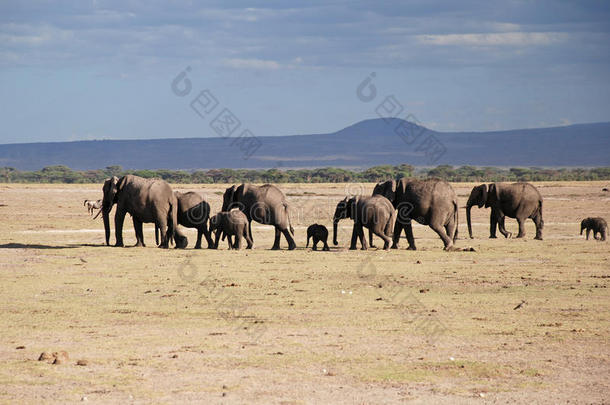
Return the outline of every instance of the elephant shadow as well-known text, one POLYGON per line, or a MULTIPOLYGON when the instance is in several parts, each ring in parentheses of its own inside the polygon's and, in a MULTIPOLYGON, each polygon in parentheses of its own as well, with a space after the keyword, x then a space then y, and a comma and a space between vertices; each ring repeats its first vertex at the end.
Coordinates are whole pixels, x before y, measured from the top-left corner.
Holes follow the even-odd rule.
POLYGON ((96 244, 82 244, 60 245, 54 245, 32 244, 10 243, 0 245, 0 249, 70 249, 84 247, 106 247, 102 244, 94 245, 96 244))

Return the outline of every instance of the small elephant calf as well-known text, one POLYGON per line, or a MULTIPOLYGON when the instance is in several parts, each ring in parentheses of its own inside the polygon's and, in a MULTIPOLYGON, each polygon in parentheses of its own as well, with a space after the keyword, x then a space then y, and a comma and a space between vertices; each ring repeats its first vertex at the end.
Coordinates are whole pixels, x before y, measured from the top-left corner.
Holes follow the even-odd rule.
POLYGON ((317 246, 318 242, 322 241, 324 245, 322 251, 330 251, 328 244, 327 245, 328 232, 327 228, 323 225, 317 224, 317 223, 309 226, 307 230, 307 242, 306 247, 308 247, 310 238, 313 238, 313 243, 312 250, 317 250, 317 246))
POLYGON ((599 217, 589 217, 582 220, 581 224, 581 228, 580 235, 582 235, 584 229, 586 232, 586 238, 588 241, 589 237, 590 231, 593 231, 594 238, 598 240, 597 233, 601 234, 600 235, 600 240, 605 241, 607 236, 608 228, 607 222, 603 218, 599 217))
POLYGON ((247 249, 252 249, 253 243, 250 233, 248 219, 244 213, 237 209, 232 209, 234 210, 221 212, 210 218, 210 232, 215 232, 216 235, 214 244, 214 248, 218 248, 218 244, 221 236, 223 241, 227 236, 229 249, 240 249, 242 236, 246 239, 247 245, 247 249), (233 236, 235 236, 235 242, 231 241, 233 236))

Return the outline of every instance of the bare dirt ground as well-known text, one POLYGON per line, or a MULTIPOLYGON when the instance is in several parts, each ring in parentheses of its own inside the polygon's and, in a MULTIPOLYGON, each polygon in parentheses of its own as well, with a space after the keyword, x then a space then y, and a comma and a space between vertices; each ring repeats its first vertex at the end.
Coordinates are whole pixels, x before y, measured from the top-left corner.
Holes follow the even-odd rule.
MULTIPOLYGON (((534 227, 529 220, 526 239, 488 239, 489 210, 473 209, 475 239, 466 239, 465 212, 461 208, 458 247, 473 247, 476 252, 443 252, 441 242, 430 229, 417 225, 414 230, 419 250, 394 250, 347 251, 352 221, 343 221, 338 246, 325 253, 305 249, 305 226, 318 221, 330 227, 335 204, 347 193, 371 193, 373 184, 281 185, 292 205, 298 250, 271 251, 273 228, 254 226, 254 251, 193 250, 195 232, 188 229, 189 249, 156 249, 151 225, 145 228, 146 248, 116 248, 103 246, 103 225, 88 216, 82 200, 101 198, 101 185, 0 185, 0 309, 0 402, 21 403, 59 402, 252 403, 505 403, 608 403, 610 399, 610 295, 607 287, 610 274, 610 242, 586 241, 578 234, 580 220, 588 215, 610 218, 610 194, 601 191, 607 182, 537 183, 544 197, 545 241, 533 241, 534 227), (69 360, 57 365, 37 360, 41 352, 68 352, 69 360)), ((179 185, 174 189, 203 191, 215 212, 220 209, 223 186, 179 185)), ((454 184, 462 207, 473 184, 454 184)), ((127 245, 136 243, 129 216, 123 229, 127 245)), ((507 229, 516 233, 516 221, 507 218, 507 229)))

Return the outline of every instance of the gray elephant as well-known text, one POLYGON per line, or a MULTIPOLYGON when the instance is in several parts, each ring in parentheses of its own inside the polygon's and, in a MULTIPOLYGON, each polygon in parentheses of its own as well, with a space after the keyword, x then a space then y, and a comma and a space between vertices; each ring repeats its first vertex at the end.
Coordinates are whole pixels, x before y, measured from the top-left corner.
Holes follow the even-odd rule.
POLYGON ((307 240, 306 247, 310 246, 309 245, 310 238, 313 238, 312 250, 317 250, 317 245, 320 241, 323 242, 323 251, 330 251, 328 244, 327 245, 328 232, 327 228, 323 225, 317 224, 318 223, 310 225, 307 229, 307 240))
POLYGON ((606 240, 608 229, 608 225, 604 218, 598 217, 589 217, 582 220, 580 230, 580 235, 582 235, 584 230, 586 230, 586 240, 588 240, 591 230, 593 233, 594 239, 598 240, 597 233, 601 234, 599 240, 604 241, 606 240))
POLYGON ((119 179, 115 176, 106 180, 103 186, 103 194, 102 211, 105 230, 106 245, 109 245, 110 232, 109 215, 113 205, 117 205, 115 216, 115 225, 116 241, 115 246, 124 246, 122 235, 123 222, 126 214, 131 214, 137 241, 136 246, 145 246, 142 228, 142 223, 154 223, 159 227, 161 235, 161 242, 159 246, 163 248, 168 248, 170 239, 173 238, 177 222, 177 200, 169 184, 162 180, 151 180, 132 175, 126 175, 119 179))
MULTIPOLYGON (((210 213, 210 205, 201 194, 192 191, 184 193, 176 191, 174 193, 178 203, 178 224, 188 228, 194 228, 198 231, 195 249, 201 249, 202 236, 205 236, 207 242, 208 248, 212 248, 213 244, 208 227, 208 221, 210 213)), ((176 228, 174 238, 177 248, 185 248, 188 243, 188 239, 182 233, 179 228, 176 228)), ((157 244, 159 243, 158 236, 158 227, 155 227, 155 233, 157 240, 157 244)))
POLYGON ((253 243, 250 234, 247 217, 244 213, 237 209, 232 209, 231 211, 219 213, 210 218, 210 232, 214 232, 216 236, 214 244, 214 248, 217 248, 221 234, 223 241, 227 236, 229 249, 241 249, 241 244, 242 236, 246 239, 247 245, 247 249, 252 249, 253 243), (235 237, 235 242, 231 241, 233 236, 235 237))
POLYGON ((391 180, 379 183, 374 188, 373 195, 382 195, 389 199, 397 210, 396 223, 394 227, 394 231, 392 249, 398 248, 400 235, 404 228, 409 245, 407 249, 416 250, 411 221, 415 220, 419 223, 430 226, 439 236, 443 240, 445 250, 451 250, 457 237, 458 229, 458 210, 457 195, 449 183, 439 179, 426 179, 422 180, 407 178, 402 178, 397 181, 391 180))
POLYGON ((396 213, 390 201, 383 196, 379 195, 373 196, 357 196, 350 198, 347 197, 338 203, 333 218, 333 241, 334 245, 338 245, 337 236, 337 228, 340 220, 346 218, 351 218, 354 222, 350 246, 350 250, 355 250, 357 247, 357 239, 360 239, 362 250, 367 250, 367 243, 364 234, 363 227, 370 229, 375 234, 384 240, 384 250, 389 249, 395 221, 396 213))
POLYGON ((467 202, 466 209, 468 229, 470 238, 473 238, 471 223, 471 208, 475 205, 486 208, 491 207, 490 222, 490 238, 496 238, 496 226, 506 238, 512 237, 512 233, 506 231, 504 224, 506 216, 517 219, 519 230, 517 238, 525 237, 525 230, 524 223, 527 218, 531 218, 536 227, 536 234, 535 239, 542 240, 542 232, 544 225, 542 213, 543 199, 539 191, 531 183, 519 182, 514 184, 500 183, 482 184, 473 188, 467 202))
POLYGON ((248 227, 251 236, 251 222, 253 220, 262 224, 271 225, 275 226, 275 237, 272 249, 276 250, 280 248, 280 235, 283 234, 288 242, 289 250, 295 249, 296 245, 294 239, 294 230, 290 222, 289 211, 289 207, 284 194, 276 186, 269 184, 265 184, 261 186, 257 186, 250 184, 242 184, 227 188, 223 196, 223 202, 222 211, 228 211, 232 208, 239 208, 246 216, 248 220, 248 227))

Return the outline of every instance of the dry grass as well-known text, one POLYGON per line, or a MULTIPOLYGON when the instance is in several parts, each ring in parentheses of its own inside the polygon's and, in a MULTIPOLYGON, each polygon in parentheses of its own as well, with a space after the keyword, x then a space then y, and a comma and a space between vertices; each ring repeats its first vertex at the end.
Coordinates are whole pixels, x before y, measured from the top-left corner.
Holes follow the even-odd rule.
MULTIPOLYGON (((453 403, 485 398, 505 402, 608 402, 610 361, 609 242, 586 241, 578 235, 580 219, 589 215, 610 218, 610 195, 601 192, 602 182, 538 183, 544 197, 545 241, 533 241, 534 227, 529 221, 526 240, 488 240, 488 210, 473 210, 475 240, 459 239, 458 247, 474 247, 476 252, 442 252, 442 243, 429 228, 415 226, 419 251, 346 251, 352 224, 344 221, 338 248, 318 253, 305 248, 305 226, 315 222, 329 225, 335 203, 348 192, 370 193, 374 185, 282 185, 291 203, 299 248, 295 251, 271 251, 272 227, 254 227, 254 251, 192 250, 195 233, 187 230, 191 246, 186 250, 154 249, 152 227, 144 228, 148 248, 111 248, 103 246, 102 221, 91 222, 81 201, 101 196, 101 185, 0 185, 0 253, 1 356, 4 366, 0 370, 0 401, 25 403, 78 401, 123 402, 128 400, 162 402, 204 401, 214 403, 391 403, 407 400, 453 403), (70 361, 60 366, 35 361, 42 351, 69 351, 70 361), (77 359, 88 359, 88 366, 75 366, 77 359)), ((179 186, 175 189, 203 190, 215 211, 220 208, 223 186, 179 186)), ((454 184, 462 206, 473 184, 454 184)), ((124 234, 127 245, 135 242, 130 221, 125 221, 124 234)), ((466 237, 465 214, 460 210, 460 236, 466 237)), ((507 228, 516 231, 516 221, 507 219, 507 228)))

